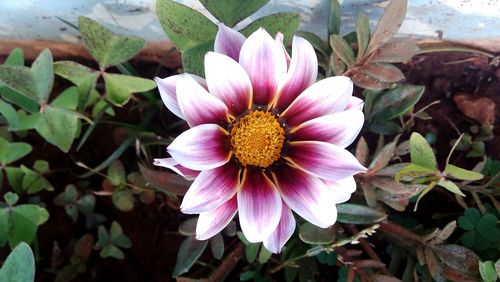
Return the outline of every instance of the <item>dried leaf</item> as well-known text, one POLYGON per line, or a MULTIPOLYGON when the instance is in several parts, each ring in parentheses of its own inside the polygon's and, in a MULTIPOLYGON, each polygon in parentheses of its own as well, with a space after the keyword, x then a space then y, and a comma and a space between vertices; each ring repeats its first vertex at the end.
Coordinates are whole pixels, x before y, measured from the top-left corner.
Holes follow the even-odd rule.
POLYGON ((169 193, 176 195, 184 195, 191 183, 178 175, 171 173, 156 170, 152 170, 140 164, 139 163, 139 168, 142 175, 152 187, 159 190, 164 192, 169 193))
POLYGON ((449 244, 445 245, 441 245, 433 247, 434 252, 441 261, 445 264, 451 268, 463 273, 477 274, 479 271, 479 257, 472 251, 462 246, 453 244, 449 244))
POLYGON ((374 90, 382 90, 386 89, 390 87, 389 83, 377 80, 374 78, 366 74, 364 74, 360 72, 354 72, 350 77, 355 85, 365 89, 374 90))
POLYGON ((366 74, 379 81, 394 83, 394 82, 398 82, 405 79, 404 75, 399 68, 395 67, 394 65, 390 64, 374 63, 376 64, 368 64, 361 66, 358 70, 363 73, 366 74))
POLYGON ((366 167, 369 154, 369 149, 367 144, 364 138, 362 137, 361 136, 357 144, 355 154, 357 160, 364 166, 366 167))
POLYGON ((371 57, 369 58, 368 62, 373 63, 381 62, 390 63, 394 63, 405 62, 409 61, 418 53, 420 49, 414 41, 408 40, 398 41, 389 43, 383 46, 379 49, 375 51, 371 57))
POLYGON ((407 6, 407 0, 392 0, 386 8, 382 17, 379 21, 373 35, 369 45, 367 49, 368 54, 377 49, 385 43, 389 41, 396 33, 401 25, 406 14, 407 6))

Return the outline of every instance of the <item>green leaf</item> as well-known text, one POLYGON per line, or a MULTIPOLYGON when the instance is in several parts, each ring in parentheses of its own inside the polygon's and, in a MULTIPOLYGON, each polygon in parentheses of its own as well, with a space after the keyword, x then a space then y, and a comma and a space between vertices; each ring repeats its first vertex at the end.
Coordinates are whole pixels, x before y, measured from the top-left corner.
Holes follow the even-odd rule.
POLYGON ((273 253, 272 253, 264 247, 262 247, 259 253, 259 257, 258 260, 259 264, 264 264, 268 262, 268 261, 271 257, 273 253))
POLYGON ((494 261, 484 261, 486 262, 479 261, 479 269, 481 277, 485 282, 493 282, 497 281, 497 274, 495 270, 495 266, 493 262, 494 261))
POLYGON ((381 221, 388 217, 383 211, 378 210, 368 207, 360 205, 354 204, 339 204, 337 206, 338 216, 337 221, 342 223, 357 224, 369 224, 381 221))
POLYGON ((218 30, 217 26, 202 14, 195 10, 171 0, 158 0, 156 4, 156 11, 162 27, 166 34, 176 47, 182 51, 200 44, 214 39, 218 30))
POLYGON ((50 183, 48 181, 42 174, 30 169, 23 165, 21 165, 21 170, 23 171, 24 175, 22 182, 22 190, 30 194, 38 193, 40 191, 45 189, 49 191, 51 191, 54 189, 50 183))
POLYGON ((303 31, 298 31, 294 34, 305 39, 318 51, 327 59, 330 52, 328 45, 318 36, 315 33, 303 31))
POLYGON ((182 64, 184 71, 190 73, 198 75, 204 77, 205 73, 204 60, 206 53, 210 51, 213 51, 214 41, 207 41, 209 42, 202 43, 198 45, 191 47, 187 49, 182 52, 182 64))
POLYGON ((224 252, 224 243, 222 235, 220 234, 221 233, 217 234, 209 240, 210 244, 211 251, 214 257, 215 258, 220 260, 223 256, 224 252))
POLYGON ((7 122, 9 126, 8 130, 13 130, 19 126, 19 121, 17 113, 15 109, 10 104, 5 102, 4 100, 0 99, 0 114, 4 117, 7 122))
POLYGON ((300 17, 298 13, 293 13, 283 12, 281 13, 277 13, 262 17, 254 21, 247 26, 241 30, 241 33, 247 37, 259 28, 262 27, 272 36, 274 36, 280 31, 284 36, 284 45, 288 44, 291 40, 293 35, 297 30, 299 26, 300 22, 300 17))
POLYGON ((66 186, 64 191, 56 196, 54 199, 54 203, 59 206, 63 206, 71 204, 75 202, 78 196, 78 193, 75 185, 71 184, 70 184, 66 186))
POLYGON ((299 231, 299 236, 302 241, 309 244, 328 244, 332 243, 335 239, 335 232, 334 228, 320 228, 308 222, 306 222, 300 226, 299 231))
POLYGON ((134 206, 134 201, 135 201, 131 190, 127 188, 123 188, 125 189, 119 189, 114 191, 112 197, 113 203, 120 211, 127 212, 132 210, 134 206))
POLYGON ((53 60, 52 55, 49 49, 44 49, 33 63, 31 67, 31 72, 35 85, 37 101, 41 104, 45 104, 48 100, 51 93, 54 81, 53 60))
POLYGON ((111 257, 118 259, 124 259, 125 255, 124 254, 119 248, 112 244, 108 244, 101 250, 100 255, 102 258, 111 257))
POLYGON ((405 113, 419 101, 424 92, 425 87, 421 86, 411 85, 399 85, 383 93, 379 94, 373 104, 371 113, 369 118, 377 119, 388 120, 399 116, 405 113))
POLYGON ((5 166, 22 158, 28 154, 32 151, 32 147, 30 144, 19 142, 10 143, 6 140, 0 137, 0 164, 5 166))
POLYGON ((497 220, 496 216, 490 213, 487 213, 482 216, 477 224, 476 228, 479 233, 490 241, 495 241, 499 239, 500 239, 500 229, 496 227, 497 225, 497 220))
POLYGON ((398 181, 411 181, 420 178, 427 178, 436 175, 436 171, 435 169, 431 169, 417 165, 413 164, 411 164, 407 166, 398 171, 396 175, 395 176, 395 180, 398 181))
POLYGON ((0 221, 8 223, 5 225, 0 223, 0 233, 7 234, 9 244, 12 248, 22 242, 30 243, 35 239, 38 226, 46 222, 49 217, 48 213, 45 209, 35 205, 28 204, 11 207, 13 208, 4 208, 0 209, 0 221), (1 229, 6 227, 6 231, 1 229))
POLYGON ((82 196, 77 202, 79 209, 83 214, 88 215, 92 213, 95 205, 95 198, 92 194, 89 194, 82 196))
POLYGON ((133 245, 132 244, 129 237, 124 234, 121 226, 118 222, 114 221, 113 221, 111 225, 110 232, 111 242, 117 246, 121 247, 122 248, 129 248, 133 245))
POLYGON ((392 0, 386 8, 382 17, 379 21, 374 32, 371 40, 368 46, 366 54, 368 54, 374 51, 390 40, 396 33, 401 25, 406 14, 407 4, 407 0, 392 0))
POLYGON ((347 42, 340 36, 336 34, 333 34, 330 38, 330 46, 331 46, 334 53, 349 67, 353 65, 355 61, 355 57, 354 52, 347 42))
POLYGON ((74 62, 70 61, 60 61, 54 63, 54 72, 58 75, 70 81, 78 86, 78 104, 80 109, 84 109, 87 103, 94 88, 100 73, 92 69, 74 62))
POLYGON ((191 267, 196 262, 203 252, 207 246, 208 240, 201 241, 197 240, 193 237, 187 237, 181 244, 177 256, 177 260, 173 272, 172 276, 176 277, 187 272, 191 267))
POLYGON ((459 225, 462 229, 470 231, 475 229, 475 224, 474 224, 470 221, 468 217, 464 216, 460 216, 457 221, 459 225))
POLYGON ((249 263, 250 263, 254 262, 258 254, 261 244, 259 243, 249 243, 249 244, 245 246, 245 255, 248 262, 249 263))
POLYGON ((216 18, 228 26, 233 27, 237 23, 246 18, 258 10, 267 3, 270 1, 268 0, 248 0, 244 1, 224 0, 200 0, 203 6, 216 18))
POLYGON ((329 72, 334 74, 335 75, 342 75, 346 70, 346 66, 341 59, 337 55, 335 52, 331 52, 329 59, 328 65, 329 69, 329 72))
POLYGON ((139 51, 143 49, 145 45, 145 41, 139 37, 130 36, 116 35, 108 29, 97 22, 89 18, 80 16, 78 19, 78 26, 86 46, 91 54, 96 60, 102 70, 110 66, 114 66, 127 61, 136 55, 139 51))
POLYGON ((430 169, 435 170, 437 169, 437 165, 436 158, 432 149, 423 136, 416 132, 413 132, 410 138, 410 150, 411 162, 416 165, 430 169))
POLYGON ((356 31, 358 46, 358 51, 357 56, 358 60, 363 57, 364 54, 368 45, 370 38, 370 28, 368 18, 364 13, 360 13, 358 16, 356 26, 356 31))
POLYGON ((472 208, 467 208, 464 212, 464 216, 466 216, 469 220, 475 227, 477 225, 481 217, 481 214, 478 209, 472 208))
POLYGON ((421 199, 431 190, 437 185, 437 182, 433 181, 434 182, 429 183, 419 195, 415 204, 414 211, 416 211, 418 207, 418 205, 421 199))
POLYGON ((24 66, 25 63, 23 50, 20 48, 14 48, 9 54, 4 63, 5 65, 9 65, 13 66, 16 65, 20 66, 24 66))
POLYGON ((5 261, 0 270, 0 282, 33 282, 35 278, 35 261, 33 253, 30 248, 26 243, 22 242, 14 248, 5 261))
POLYGON ((70 149, 74 139, 76 136, 78 128, 78 114, 70 110, 51 106, 47 106, 44 111, 43 116, 47 125, 48 131, 51 137, 50 140, 55 143, 56 146, 64 152, 67 153, 70 149))
MULTIPOLYGON (((2 65, 0 68, 0 83, 2 83, 13 91, 16 91, 11 94, 9 98, 16 97, 17 93, 22 95, 32 101, 37 101, 37 90, 35 85, 35 81, 32 75, 30 68, 23 66, 12 66, 2 65)), ((28 106, 31 107, 31 105, 28 106)))
POLYGON ((444 172, 449 176, 455 179, 473 181, 482 179, 484 176, 480 173, 468 170, 449 164, 445 168, 444 172))
POLYGON ((115 160, 108 168, 108 179, 113 186, 120 186, 126 183, 126 174, 123 165, 120 160, 115 160))
POLYGON ((4 195, 5 202, 10 206, 13 206, 18 202, 19 198, 19 197, 16 193, 8 192, 4 195))
POLYGON ((96 243, 96 247, 101 247, 101 248, 109 244, 110 238, 109 234, 105 227, 101 225, 98 228, 98 240, 96 243))
POLYGON ((20 194, 24 192, 22 188, 22 183, 24 175, 24 173, 20 168, 16 167, 8 167, 4 169, 7 175, 8 182, 12 188, 15 192, 20 194))
POLYGON ((341 7, 338 0, 329 0, 328 14, 327 25, 328 36, 330 36, 333 34, 339 34, 340 30, 341 22, 341 7))
POLYGON ((463 194, 457 185, 451 181, 442 179, 436 184, 442 187, 455 194, 465 197, 465 194, 463 194))
POLYGON ((105 81, 106 95, 109 100, 114 104, 118 106, 122 106, 126 104, 131 97, 132 93, 138 93, 148 91, 155 88, 156 84, 151 80, 138 77, 130 76, 126 75, 105 73, 103 76, 105 81))

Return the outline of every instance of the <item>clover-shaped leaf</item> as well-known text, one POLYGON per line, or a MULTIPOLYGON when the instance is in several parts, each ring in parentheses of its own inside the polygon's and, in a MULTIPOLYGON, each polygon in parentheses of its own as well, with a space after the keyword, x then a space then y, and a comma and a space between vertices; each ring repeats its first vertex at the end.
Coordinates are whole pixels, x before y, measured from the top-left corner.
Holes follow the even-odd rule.
POLYGON ((113 220, 109 233, 103 225, 99 226, 98 233, 98 240, 95 247, 101 249, 100 256, 104 258, 107 257, 113 257, 119 259, 124 259, 124 252, 119 248, 130 248, 132 245, 129 237, 124 234, 122 229, 119 223, 113 220))
POLYGON ((148 91, 155 88, 156 84, 151 80, 138 77, 118 74, 104 73, 103 76, 105 81, 106 95, 112 103, 118 106, 121 106, 125 104, 130 100, 132 93, 138 93, 148 91))
POLYGON ((28 154, 32 151, 32 146, 26 143, 18 142, 11 143, 4 139, 0 137, 0 165, 5 166, 22 158, 28 154))
POLYGON ((0 282, 9 282, 13 281, 20 282, 30 282, 34 281, 35 277, 35 261, 33 253, 29 246, 25 243, 22 242, 14 248, 5 261, 0 270, 0 282))

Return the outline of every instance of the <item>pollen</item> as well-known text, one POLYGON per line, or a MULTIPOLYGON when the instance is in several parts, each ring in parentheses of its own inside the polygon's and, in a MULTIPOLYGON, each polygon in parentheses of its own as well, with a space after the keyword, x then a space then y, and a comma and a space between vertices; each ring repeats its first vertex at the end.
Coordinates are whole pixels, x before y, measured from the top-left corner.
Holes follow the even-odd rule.
POLYGON ((279 159, 280 155, 285 139, 285 131, 280 125, 277 119, 271 113, 262 111, 253 111, 240 119, 236 122, 230 132, 232 149, 236 157, 243 166, 249 165, 261 167, 266 167, 272 164, 279 159))

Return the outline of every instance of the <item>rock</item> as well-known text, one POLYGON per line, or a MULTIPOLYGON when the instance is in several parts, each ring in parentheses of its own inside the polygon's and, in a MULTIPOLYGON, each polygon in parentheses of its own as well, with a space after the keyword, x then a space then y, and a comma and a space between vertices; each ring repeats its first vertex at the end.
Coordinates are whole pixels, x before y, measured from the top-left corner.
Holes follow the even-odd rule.
POLYGON ((473 97, 465 93, 460 93, 460 92, 454 95, 453 99, 458 108, 464 115, 481 124, 486 123, 490 124, 494 124, 495 120, 495 102, 491 99, 487 97, 473 97))

